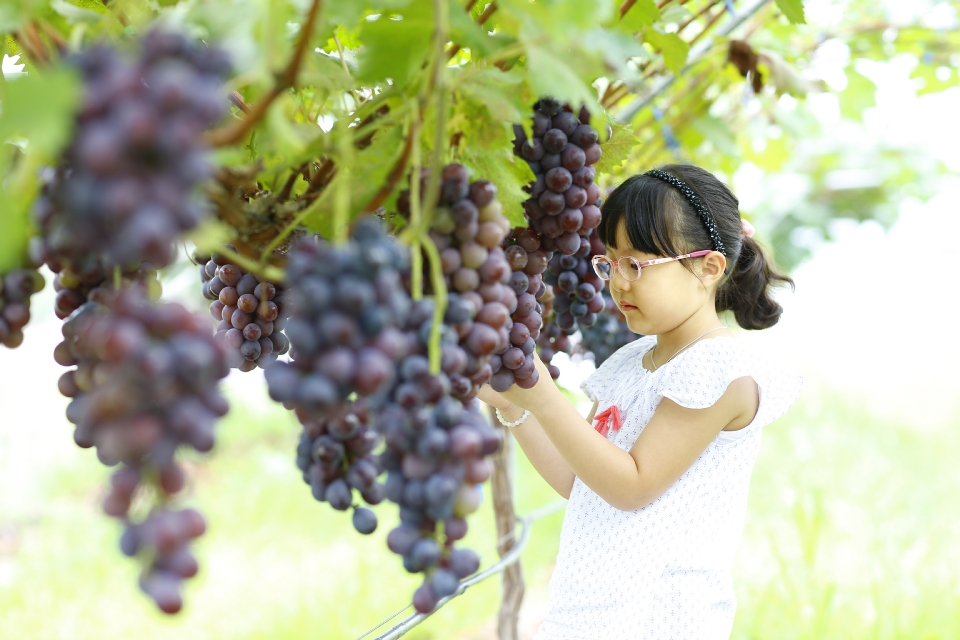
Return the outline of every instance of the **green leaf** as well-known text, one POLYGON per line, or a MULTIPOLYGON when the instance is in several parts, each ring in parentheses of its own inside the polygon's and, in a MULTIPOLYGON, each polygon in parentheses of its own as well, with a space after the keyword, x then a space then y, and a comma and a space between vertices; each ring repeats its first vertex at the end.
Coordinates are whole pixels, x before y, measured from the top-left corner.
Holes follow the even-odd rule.
POLYGON ((644 40, 663 54, 666 67, 675 74, 679 74, 684 66, 686 62, 689 52, 689 45, 675 33, 665 33, 653 28, 648 28, 644 33, 644 40))
POLYGON ((382 15, 378 20, 365 22, 360 29, 360 38, 363 43, 359 56, 359 67, 356 74, 357 80, 377 83, 390 78, 395 85, 405 85, 423 64, 431 44, 433 29, 432 19, 413 15, 399 20, 392 20, 382 15))
POLYGON ((776 4, 791 23, 796 24, 806 24, 803 4, 803 0, 776 0, 776 4))
POLYGON ((65 68, 59 68, 42 75, 31 73, 11 81, 0 81, 0 142, 15 136, 21 136, 29 140, 30 153, 39 153, 44 159, 56 155, 65 144, 72 130, 74 109, 79 99, 79 84, 73 72, 65 68))
POLYGON ((546 48, 532 45, 527 50, 527 67, 529 80, 535 92, 541 96, 547 95, 555 97, 570 104, 585 104, 592 112, 597 106, 596 93, 566 61, 567 56, 558 55, 546 48))
POLYGON ((458 129, 462 134, 459 144, 455 151, 456 160, 470 169, 474 180, 482 179, 492 181, 498 187, 498 198, 503 208, 503 213, 514 226, 526 226, 522 204, 530 196, 523 191, 523 187, 534 180, 535 176, 525 161, 514 156, 512 152, 512 126, 492 115, 482 101, 475 101, 465 95, 463 101, 458 106, 458 112, 451 120, 451 127, 458 129))
POLYGON ((602 153, 601 158, 595 166, 598 175, 609 173, 614 173, 621 163, 628 158, 631 150, 635 148, 638 142, 632 130, 622 125, 611 122, 612 137, 601 145, 602 153))
POLYGON ((875 106, 875 99, 876 85, 869 79, 852 68, 847 68, 846 73, 848 81, 847 87, 840 93, 839 98, 840 108, 842 116, 856 120, 861 120, 865 110, 875 106))
MULTIPOLYGON (((618 23, 618 28, 631 33, 635 33, 640 31, 645 27, 652 25, 662 17, 656 4, 655 0, 637 0, 634 4, 618 23)), ((615 4, 619 7, 622 3, 621 0, 616 0, 615 4)))

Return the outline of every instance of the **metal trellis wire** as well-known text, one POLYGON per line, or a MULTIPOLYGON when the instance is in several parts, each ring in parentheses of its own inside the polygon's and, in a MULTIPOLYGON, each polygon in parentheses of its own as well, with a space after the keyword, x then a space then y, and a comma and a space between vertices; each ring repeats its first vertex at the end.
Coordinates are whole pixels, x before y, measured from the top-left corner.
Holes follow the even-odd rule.
MULTIPOLYGON (((395 640, 400 638, 456 597, 460 596, 470 587, 483 581, 488 578, 501 572, 519 559, 529 539, 530 527, 534 522, 558 511, 566 505, 567 500, 560 500, 516 519, 521 529, 515 545, 495 563, 481 572, 463 581, 455 593, 440 600, 431 614, 414 613, 370 640, 395 640)), ((356 639, 363 640, 401 614, 413 605, 406 605, 356 639)), ((498 540, 494 550, 504 543, 517 537, 516 529, 498 540)))

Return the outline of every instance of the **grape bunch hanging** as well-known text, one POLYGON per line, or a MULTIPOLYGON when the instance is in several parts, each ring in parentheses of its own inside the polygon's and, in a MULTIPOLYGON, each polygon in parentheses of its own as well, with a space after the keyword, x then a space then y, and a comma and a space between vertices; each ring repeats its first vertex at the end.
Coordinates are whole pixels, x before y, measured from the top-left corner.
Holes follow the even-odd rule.
POLYGON ((184 486, 185 476, 175 457, 181 446, 205 453, 213 448, 215 422, 229 409, 217 386, 228 371, 224 352, 210 334, 205 322, 177 304, 153 304, 141 288, 132 286, 105 295, 103 301, 88 301, 68 318, 63 327, 64 341, 55 348, 54 357, 61 366, 74 367, 62 375, 58 389, 71 400, 67 408, 67 419, 75 425, 74 439, 81 448, 95 447, 99 460, 107 465, 123 465, 114 474, 103 507, 106 514, 123 520, 126 526, 122 548, 130 556, 142 551, 148 559, 139 584, 164 612, 174 613, 182 606, 177 584, 196 574, 196 564, 184 545, 204 531, 199 513, 181 517, 158 507, 139 524, 134 523, 130 509, 138 490, 166 498, 176 495, 184 486))
MULTIPOLYGON (((490 380, 493 372, 491 356, 506 353, 512 346, 511 338, 512 324, 510 316, 517 308, 518 300, 514 290, 509 286, 511 271, 500 245, 512 227, 502 213, 502 206, 496 197, 497 189, 491 182, 480 180, 471 182, 469 171, 460 164, 449 164, 442 169, 439 197, 429 235, 439 252, 448 297, 444 320, 458 335, 460 351, 450 344, 445 347, 446 359, 463 360, 465 364, 460 372, 450 375, 451 394, 465 402, 475 397, 480 386, 490 380)), ((398 211, 405 219, 410 219, 410 190, 401 193, 398 203, 398 211)), ((427 293, 436 293, 430 279, 429 256, 425 256, 423 280, 427 293)), ((426 193, 429 183, 429 171, 422 171, 420 179, 420 194, 426 193)))
MULTIPOLYGON (((419 612, 430 613, 439 600, 454 593, 459 587, 459 581, 479 569, 479 557, 473 550, 453 548, 467 533, 466 517, 479 507, 481 496, 478 485, 488 479, 492 471, 488 457, 501 447, 501 433, 491 427, 483 416, 475 398, 464 403, 449 395, 446 379, 462 366, 462 362, 448 362, 448 369, 431 374, 429 362, 429 336, 435 301, 427 298, 414 303, 407 325, 412 351, 400 366, 400 377, 388 404, 378 416, 378 428, 385 437, 386 448, 380 455, 381 464, 388 473, 385 488, 385 496, 400 507, 400 526, 388 533, 387 544, 390 549, 403 557, 403 565, 408 572, 424 574, 424 582, 414 595, 413 602, 419 612)), ((444 349, 457 347, 457 333, 445 324, 441 339, 444 349)))
POLYGON ((363 534, 373 533, 378 523, 372 510, 354 505, 354 491, 370 506, 383 500, 383 486, 377 481, 382 472, 378 456, 372 455, 382 440, 371 424, 398 380, 397 366, 409 353, 408 338, 404 330, 409 304, 400 276, 408 267, 408 252, 386 235, 377 219, 367 218, 358 222, 349 241, 342 246, 304 239, 292 247, 287 264, 287 281, 296 284, 291 293, 293 311, 287 329, 291 344, 291 362, 275 361, 265 371, 270 396, 295 412, 304 429, 297 450, 297 463, 315 499, 342 511, 353 508, 353 526, 363 534))
POLYGON ((84 91, 83 102, 77 114, 75 134, 45 192, 35 203, 35 218, 42 235, 42 244, 36 256, 57 271, 68 266, 80 274, 99 267, 111 275, 116 266, 131 272, 147 261, 155 268, 166 266, 174 256, 174 240, 179 234, 195 227, 206 213, 193 188, 211 173, 201 133, 224 115, 226 102, 221 83, 230 66, 221 50, 194 45, 179 34, 154 29, 140 40, 139 57, 128 61, 115 49, 102 44, 85 50, 69 60, 82 76, 84 91))
MULTIPOLYGON (((528 188, 531 197, 523 204, 529 229, 516 229, 506 250, 519 288, 524 280, 517 272, 524 273, 539 305, 537 318, 546 321, 533 338, 541 348, 541 356, 554 379, 560 372, 550 361, 555 350, 570 351, 568 335, 575 334, 579 327, 592 325, 603 305, 596 297, 604 282, 593 274, 588 259, 597 250, 596 230, 600 221, 601 192, 595 183, 596 171, 594 166, 602 154, 597 131, 590 124, 590 113, 582 107, 576 115, 572 108, 546 96, 534 106, 532 137, 527 137, 521 125, 515 125, 514 153, 527 161, 537 178, 528 188), (543 287, 530 281, 535 277, 542 278, 543 287), (547 303, 553 304, 545 315, 547 303)), ((508 388, 509 379, 506 372, 494 388, 498 390, 508 388)))
MULTIPOLYGON (((289 350, 289 342, 283 331, 289 314, 283 288, 277 284, 264 280, 234 264, 221 254, 202 261, 201 272, 202 290, 204 297, 210 300, 210 314, 216 322, 216 337, 224 343, 231 367, 247 373, 257 367, 264 368, 289 350)), ((237 248, 231 245, 228 248, 234 254, 237 248)))

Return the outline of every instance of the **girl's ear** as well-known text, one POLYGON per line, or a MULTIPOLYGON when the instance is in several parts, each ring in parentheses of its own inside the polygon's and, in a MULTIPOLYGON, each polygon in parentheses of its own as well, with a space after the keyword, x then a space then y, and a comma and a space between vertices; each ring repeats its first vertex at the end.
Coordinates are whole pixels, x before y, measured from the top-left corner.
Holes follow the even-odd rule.
POLYGON ((727 266, 727 262, 725 257, 721 252, 713 251, 702 258, 701 267, 701 279, 705 285, 710 285, 722 279, 724 275, 724 270, 727 266))

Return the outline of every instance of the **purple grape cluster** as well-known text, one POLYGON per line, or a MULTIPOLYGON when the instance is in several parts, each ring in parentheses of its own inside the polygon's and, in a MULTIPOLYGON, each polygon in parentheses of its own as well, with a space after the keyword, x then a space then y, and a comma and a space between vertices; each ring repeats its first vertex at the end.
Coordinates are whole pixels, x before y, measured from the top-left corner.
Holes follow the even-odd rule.
POLYGON ((365 535, 373 533, 378 525, 376 514, 371 510, 354 504, 354 490, 370 505, 378 505, 385 496, 384 485, 377 481, 382 472, 379 457, 372 454, 382 443, 382 437, 369 423, 369 413, 363 399, 352 402, 344 415, 322 421, 306 421, 297 449, 297 464, 316 501, 329 503, 334 509, 341 511, 353 508, 352 522, 356 530, 365 535))
POLYGON ((530 228, 540 235, 540 249, 546 252, 558 252, 564 255, 573 255, 585 251, 583 238, 600 223, 599 201, 601 194, 598 186, 594 183, 596 172, 593 166, 601 157, 598 132, 590 125, 590 114, 584 107, 575 115, 572 108, 552 98, 544 97, 534 107, 532 137, 528 138, 520 125, 515 125, 514 153, 527 161, 537 178, 530 188, 531 197, 524 205, 530 228))
POLYGON ((596 366, 600 366, 604 361, 620 348, 640 337, 630 329, 624 316, 614 302, 608 290, 604 290, 601 295, 604 302, 604 308, 598 315, 597 322, 591 327, 587 328, 581 327, 581 338, 578 348, 579 352, 592 354, 596 366))
POLYGON ((45 283, 43 277, 36 269, 29 268, 13 269, 5 274, 0 275, 0 344, 11 349, 19 347, 24 340, 23 329, 30 320, 30 297, 42 290, 45 283))
POLYGON ((556 315, 555 320, 561 330, 570 335, 576 332, 579 327, 590 327, 596 320, 596 316, 603 308, 603 302, 599 295, 605 285, 604 281, 595 274, 591 264, 592 255, 604 252, 603 246, 593 229, 585 239, 584 249, 573 255, 555 254, 551 260, 544 278, 545 282, 554 288, 555 297, 553 307, 556 315))
MULTIPOLYGON (((511 272, 500 245, 511 227, 502 213, 502 207, 496 196, 496 186, 485 180, 470 181, 470 172, 460 164, 450 164, 443 168, 440 194, 430 234, 439 251, 448 292, 448 304, 443 321, 456 331, 465 362, 462 372, 450 374, 451 394, 464 402, 474 398, 481 385, 490 380, 496 360, 490 356, 506 353, 512 346, 510 338, 513 328, 510 316, 517 307, 517 296, 509 285, 511 272)), ((398 202, 398 212, 405 217, 409 216, 409 191, 403 191, 398 202)), ((428 259, 424 256, 424 281, 427 291, 431 292, 428 259)), ((429 173, 421 173, 421 194, 426 192, 429 173)))
POLYGON ((510 348, 490 359, 493 373, 490 383, 495 391, 505 391, 515 384, 526 389, 532 388, 539 381, 539 373, 535 367, 533 352, 542 327, 542 306, 539 301, 547 290, 543 280, 543 274, 551 254, 541 248, 541 237, 535 230, 524 228, 514 228, 504 243, 504 254, 511 271, 509 286, 517 297, 517 304, 511 315, 510 348))
POLYGON ((140 576, 139 583, 141 590, 154 600, 160 610, 168 614, 175 614, 181 610, 183 601, 180 591, 182 581, 193 577, 198 573, 199 564, 187 545, 206 531, 206 524, 202 515, 194 509, 175 510, 161 507, 155 509, 141 522, 136 524, 128 522, 121 537, 121 550, 127 556, 134 557, 145 550, 149 552, 151 559, 140 576))
MULTIPOLYGON (((140 287, 132 286, 104 295, 105 300, 87 302, 71 315, 63 325, 64 341, 54 349, 54 359, 63 366, 74 367, 61 376, 58 387, 63 395, 72 399, 67 408, 67 419, 75 425, 74 439, 81 448, 96 447, 98 459, 108 466, 123 464, 111 479, 111 488, 103 503, 105 513, 129 523, 131 505, 139 486, 150 483, 162 496, 171 496, 182 490, 186 477, 174 458, 178 449, 185 446, 205 453, 214 447, 214 422, 227 413, 228 406, 217 386, 228 371, 225 353, 210 333, 207 324, 178 304, 153 304, 140 287)), ((145 590, 165 612, 170 602, 145 586, 145 590)))
MULTIPOLYGON (((218 255, 203 261, 201 268, 202 290, 204 297, 212 301, 209 308, 212 316, 217 323, 215 337, 225 345, 230 366, 244 372, 250 371, 258 366, 264 368, 289 351, 289 341, 283 332, 289 313, 282 286, 263 280, 232 263, 227 258, 218 255)), ((228 246, 229 250, 236 251, 236 247, 228 246)))
POLYGON ((139 58, 130 62, 113 48, 102 44, 84 50, 69 60, 81 73, 85 95, 76 117, 75 134, 54 177, 35 204, 35 217, 43 239, 41 259, 72 267, 80 274, 98 266, 111 274, 115 267, 135 271, 143 261, 161 267, 172 262, 175 236, 196 226, 206 212, 193 187, 211 173, 201 133, 224 116, 226 103, 222 82, 230 67, 223 51, 188 42, 184 36, 156 29, 140 39, 139 58))
POLYGON ((409 300, 401 282, 401 273, 409 268, 409 254, 386 234, 377 218, 368 217, 355 224, 350 241, 342 245, 303 240, 293 246, 288 255, 286 278, 293 288, 290 292, 291 317, 286 325, 286 334, 291 344, 291 362, 275 361, 266 370, 267 387, 273 399, 296 411, 302 423, 341 418, 349 414, 349 397, 356 392, 373 411, 385 399, 395 383, 397 363, 408 353, 407 339, 401 328, 407 315, 409 300))
MULTIPOLYGON (((390 401, 377 415, 377 428, 385 437, 386 448, 380 455, 380 463, 387 473, 385 496, 400 507, 400 526, 390 532, 387 539, 388 547, 403 558, 404 567, 411 573, 425 573, 424 582, 414 595, 413 601, 417 610, 424 613, 432 611, 440 599, 454 593, 459 586, 459 581, 477 570, 480 557, 470 549, 454 549, 454 544, 466 535, 468 526, 464 518, 479 507, 481 496, 478 484, 488 479, 492 470, 487 457, 498 450, 502 441, 501 433, 490 426, 479 410, 479 403, 474 397, 465 404, 449 395, 449 377, 459 366, 431 374, 427 354, 430 323, 434 309, 431 298, 414 303, 406 326, 412 351, 401 363, 398 383, 391 392, 390 401)), ((442 334, 444 354, 457 346, 458 337, 448 324, 442 334)))

